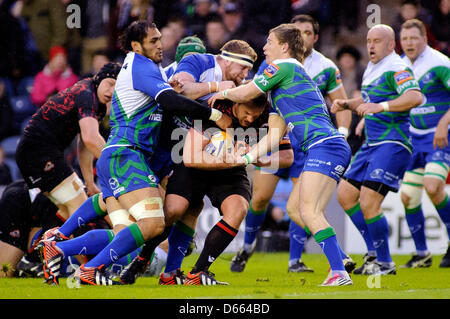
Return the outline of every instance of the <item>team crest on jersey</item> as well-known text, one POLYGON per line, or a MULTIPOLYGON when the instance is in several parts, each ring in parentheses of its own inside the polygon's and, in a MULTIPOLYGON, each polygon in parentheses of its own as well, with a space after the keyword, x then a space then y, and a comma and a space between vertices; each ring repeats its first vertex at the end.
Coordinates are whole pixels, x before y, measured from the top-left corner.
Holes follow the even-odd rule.
POLYGON ((327 81, 327 76, 324 74, 317 76, 314 80, 317 85, 317 86, 321 86, 323 84, 327 81))
POLYGON ((422 77, 421 81, 424 85, 425 84, 432 82, 434 80, 434 76, 436 76, 432 73, 428 73, 422 77))
POLYGON ((54 168, 54 164, 50 161, 49 161, 45 164, 44 169, 44 171, 47 172, 53 169, 54 168))
POLYGON ((17 229, 12 231, 9 233, 10 236, 16 238, 20 238, 20 230, 17 229))
POLYGON ((270 66, 269 64, 265 70, 264 69, 264 74, 268 76, 270 79, 279 69, 279 67, 278 66, 274 64, 270 64, 270 66))
POLYGON ((336 70, 335 75, 336 82, 337 84, 341 83, 342 80, 340 71, 338 70, 336 70))
POLYGON ((399 85, 407 81, 412 80, 413 80, 413 77, 411 73, 407 71, 403 70, 405 71, 400 71, 394 74, 394 79, 397 83, 399 85))

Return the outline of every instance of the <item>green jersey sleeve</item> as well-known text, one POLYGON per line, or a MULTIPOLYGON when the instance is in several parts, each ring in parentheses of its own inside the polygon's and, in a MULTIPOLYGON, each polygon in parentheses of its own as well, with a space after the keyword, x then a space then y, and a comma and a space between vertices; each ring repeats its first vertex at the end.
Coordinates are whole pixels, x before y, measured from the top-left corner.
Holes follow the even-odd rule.
POLYGON ((282 63, 278 64, 270 63, 266 68, 262 74, 254 78, 254 82, 259 89, 264 92, 270 91, 275 87, 280 86, 284 82, 289 81, 292 77, 292 69, 288 63, 282 63))
POLYGON ((408 90, 413 89, 419 90, 420 92, 420 88, 417 82, 414 77, 412 70, 408 68, 406 68, 406 69, 395 72, 391 72, 390 76, 388 76, 388 81, 391 88, 395 90, 398 94, 399 95, 401 95, 408 90))
POLYGON ((440 66, 435 68, 435 72, 437 76, 448 91, 450 88, 450 68, 446 66, 440 66))
POLYGON ((335 68, 329 68, 328 71, 330 75, 327 82, 327 86, 326 90, 329 94, 330 93, 334 91, 341 86, 342 83, 341 76, 339 69, 335 68))

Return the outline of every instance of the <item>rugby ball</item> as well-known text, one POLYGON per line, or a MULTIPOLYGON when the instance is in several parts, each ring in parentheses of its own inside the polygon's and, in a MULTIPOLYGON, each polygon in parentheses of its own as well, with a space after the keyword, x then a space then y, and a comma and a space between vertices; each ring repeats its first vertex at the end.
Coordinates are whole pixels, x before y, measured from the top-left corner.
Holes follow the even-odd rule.
POLYGON ((225 131, 216 131, 211 137, 210 142, 206 146, 204 150, 208 153, 217 157, 222 157, 226 154, 231 154, 234 150, 234 145, 232 136, 228 135, 225 131))

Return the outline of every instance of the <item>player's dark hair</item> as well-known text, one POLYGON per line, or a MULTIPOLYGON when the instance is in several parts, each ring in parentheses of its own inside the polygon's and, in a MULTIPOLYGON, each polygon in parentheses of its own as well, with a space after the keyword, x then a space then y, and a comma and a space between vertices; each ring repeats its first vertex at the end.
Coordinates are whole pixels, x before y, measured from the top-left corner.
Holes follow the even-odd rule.
POLYGON ((297 23, 295 22, 304 23, 309 23, 312 25, 313 29, 315 35, 319 34, 319 24, 312 16, 305 14, 300 14, 295 16, 291 19, 291 23, 297 23))
POLYGON ((290 23, 288 24, 282 24, 270 30, 269 33, 273 32, 278 40, 281 44, 287 43, 289 47, 289 51, 292 57, 303 63, 305 56, 306 49, 304 45, 303 39, 301 35, 301 31, 299 29, 295 24, 290 23))
POLYGON ((147 35, 149 29, 153 29, 157 28, 154 23, 143 20, 138 20, 140 21, 135 21, 128 26, 120 37, 119 40, 121 49, 126 52, 132 51, 131 41, 136 41, 142 44, 144 39, 147 35))
POLYGON ((267 95, 263 93, 261 93, 256 97, 246 103, 245 103, 248 107, 258 109, 264 108, 268 102, 267 95))
POLYGON ((402 0, 400 6, 407 5, 407 4, 412 5, 419 8, 420 4, 419 0, 402 0))

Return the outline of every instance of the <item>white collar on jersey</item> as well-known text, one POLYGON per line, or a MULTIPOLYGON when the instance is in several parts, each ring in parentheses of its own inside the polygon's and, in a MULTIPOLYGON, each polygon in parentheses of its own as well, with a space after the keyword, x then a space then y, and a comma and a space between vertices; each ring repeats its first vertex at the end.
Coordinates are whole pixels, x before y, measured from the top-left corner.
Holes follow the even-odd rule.
POLYGON ((291 63, 293 63, 298 65, 302 67, 303 68, 304 68, 303 64, 301 62, 294 58, 287 58, 285 59, 277 59, 271 62, 274 64, 282 63, 286 62, 291 63))
POLYGON ((378 67, 382 65, 394 57, 397 56, 397 53, 394 51, 392 52, 380 60, 376 63, 372 63, 371 61, 368 62, 368 66, 371 66, 373 68, 378 67))
MULTIPOLYGON (((414 62, 415 63, 412 63, 412 60, 411 63, 412 64, 415 64, 420 63, 420 60, 424 58, 430 53, 431 53, 431 47, 428 45, 427 45, 423 52, 418 56, 414 62)), ((409 57, 408 60, 410 60, 409 57)))

